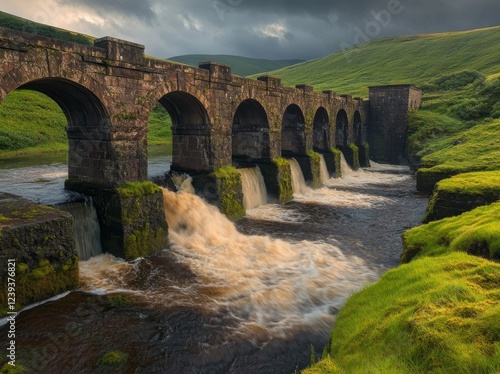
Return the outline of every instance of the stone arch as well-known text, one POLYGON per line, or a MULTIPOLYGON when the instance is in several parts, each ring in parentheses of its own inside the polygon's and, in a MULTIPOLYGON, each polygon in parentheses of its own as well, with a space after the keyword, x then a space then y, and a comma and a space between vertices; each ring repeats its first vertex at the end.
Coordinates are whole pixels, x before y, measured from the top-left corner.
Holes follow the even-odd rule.
POLYGON ((330 129, 329 116, 327 110, 323 107, 319 107, 316 112, 313 122, 313 146, 315 150, 320 151, 325 151, 329 150, 330 139, 329 133, 330 129))
POLYGON ((295 104, 290 104, 285 111, 282 120, 282 126, 281 143, 282 155, 287 156, 306 154, 306 138, 305 129, 306 129, 304 116, 303 112, 299 106, 295 104))
POLYGON ((46 95, 56 102, 60 107, 65 115, 68 123, 67 132, 69 148, 68 157, 68 179, 100 184, 111 184, 117 170, 111 170, 108 159, 113 157, 113 150, 110 144, 111 136, 111 123, 109 114, 103 103, 92 91, 80 84, 70 80, 61 78, 48 77, 33 80, 22 83, 16 88, 22 90, 33 90, 46 95))
POLYGON ((354 112, 353 121, 353 137, 354 141, 358 146, 362 144, 363 142, 362 121, 361 114, 358 109, 354 112))
POLYGON ((337 114, 336 119, 336 128, 335 135, 336 145, 340 147, 347 147, 349 142, 348 129, 349 128, 348 123, 348 117, 347 113, 344 109, 340 109, 337 114))
POLYGON ((267 114, 263 106, 256 99, 247 99, 242 101, 236 110, 233 118, 232 129, 232 157, 239 159, 243 158, 248 161, 255 160, 266 160, 270 158, 270 148, 269 123, 267 114))
POLYGON ((210 170, 212 162, 211 156, 211 128, 208 113, 205 106, 201 103, 199 99, 191 94, 184 91, 172 91, 161 97, 158 101, 168 112, 172 120, 172 169, 183 171, 201 171, 210 170))

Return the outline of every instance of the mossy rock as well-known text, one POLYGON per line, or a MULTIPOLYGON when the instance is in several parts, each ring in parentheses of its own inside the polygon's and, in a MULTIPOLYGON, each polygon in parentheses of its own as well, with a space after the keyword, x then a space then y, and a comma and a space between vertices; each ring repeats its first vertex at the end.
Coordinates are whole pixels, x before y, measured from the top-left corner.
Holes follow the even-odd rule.
MULTIPOLYGON (((79 279, 78 258, 76 255, 70 264, 61 265, 55 263, 51 263, 47 260, 43 260, 35 267, 31 271, 27 264, 20 264, 16 269, 16 311, 26 306, 54 296, 69 290, 73 290, 79 287, 79 279)), ((7 301, 7 295, 5 290, 0 290, 0 304, 5 305, 7 301)))
POLYGON ((214 185, 214 195, 209 202, 214 203, 219 207, 220 211, 233 221, 243 217, 246 213, 243 204, 243 196, 241 176, 237 169, 232 166, 225 166, 216 170, 212 173, 202 180, 202 189, 206 189, 209 184, 214 185))
POLYGON ((129 182, 117 189, 119 195, 125 198, 146 196, 161 192, 161 188, 152 182, 148 181, 143 182, 129 182))
POLYGON ((320 165, 321 161, 320 154, 313 151, 310 151, 306 153, 310 160, 311 178, 312 178, 310 182, 311 183, 311 187, 316 188, 320 188, 324 185, 323 184, 321 177, 320 165))
POLYGON ((292 200, 293 200, 293 194, 292 179, 291 170, 290 166, 289 161, 283 158, 278 158, 271 160, 277 169, 277 178, 279 190, 279 203, 283 204, 292 200))
POLYGON ((331 172, 333 178, 341 178, 342 174, 341 162, 342 152, 337 148, 331 148, 331 153, 333 154, 334 160, 334 168, 333 172, 331 172))
POLYGON ((269 202, 283 204, 292 200, 293 198, 293 191, 291 181, 291 171, 289 161, 284 158, 277 158, 270 161, 263 161, 257 163, 262 173, 266 186, 269 202))
POLYGON ((226 166, 216 170, 213 174, 215 178, 220 199, 220 207, 222 212, 231 220, 236 220, 242 217, 246 214, 243 204, 243 196, 241 176, 237 169, 232 166, 226 166))
POLYGON ((417 257, 432 256, 439 256, 450 252, 459 251, 491 259, 500 259, 500 202, 480 207, 456 217, 452 217, 430 223, 411 229, 403 234, 403 251, 401 255, 401 262, 406 263, 417 257))
POLYGON ((1 368, 0 370, 0 374, 23 374, 28 373, 26 369, 16 360, 16 362, 15 366, 10 365, 9 363, 5 363, 1 368))
POLYGON ((486 172, 464 173, 438 182, 428 205, 426 214, 423 220, 424 223, 452 216, 456 216, 480 206, 487 205, 500 200, 500 171, 495 171, 491 172, 486 172))
POLYGON ((356 171, 360 169, 359 154, 359 149, 356 145, 351 143, 347 147, 343 147, 340 149, 344 155, 345 158, 352 170, 356 171))
POLYGON ((457 172, 449 171, 444 172, 435 170, 431 168, 420 168, 416 173, 416 185, 417 191, 421 192, 432 193, 437 183, 442 180, 449 178, 457 174, 457 172))
POLYGON ((107 372, 112 371, 110 372, 120 371, 126 368, 128 361, 129 354, 117 350, 106 353, 98 359, 97 363, 97 367, 100 372, 107 372))

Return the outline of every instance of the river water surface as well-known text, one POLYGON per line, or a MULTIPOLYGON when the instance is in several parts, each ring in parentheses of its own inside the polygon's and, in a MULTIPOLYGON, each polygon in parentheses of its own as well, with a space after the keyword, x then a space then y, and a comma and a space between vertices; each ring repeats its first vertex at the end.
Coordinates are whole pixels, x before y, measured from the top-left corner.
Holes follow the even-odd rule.
MULTIPOLYGON (((81 289, 24 311, 17 316, 16 327, 17 359, 33 373, 291 373, 308 365, 312 346, 319 353, 326 344, 338 310, 352 293, 375 281, 388 270, 398 265, 402 232, 419 224, 428 200, 415 194, 415 181, 405 168, 375 164, 372 168, 353 173, 344 166, 344 178, 327 180, 324 188, 312 190, 303 185, 298 175, 294 201, 284 205, 264 204, 248 211, 247 216, 234 224, 198 197, 185 192, 175 193, 164 190, 166 216, 169 226, 170 246, 158 255, 129 263, 105 254, 80 262, 81 289), (101 370, 99 359, 112 350, 127 354, 126 363, 122 368, 101 370)), ((0 169, 0 191, 12 192, 48 204, 61 203, 66 169, 64 162, 56 160, 42 165, 11 164, 0 169)), ((150 176, 159 175, 169 169, 169 156, 157 155, 150 158, 150 176)), ((262 186, 256 169, 241 172, 247 186, 262 186)), ((252 198, 245 203, 254 206, 265 200, 252 198)), ((4 325, 0 331, 0 336, 8 336, 4 325)))

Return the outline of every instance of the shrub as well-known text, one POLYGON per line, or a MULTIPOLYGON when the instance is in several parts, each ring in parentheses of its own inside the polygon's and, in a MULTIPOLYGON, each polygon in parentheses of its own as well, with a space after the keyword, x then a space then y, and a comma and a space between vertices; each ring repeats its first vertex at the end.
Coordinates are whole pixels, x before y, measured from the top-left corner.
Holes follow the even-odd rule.
POLYGON ((485 81, 485 76, 477 71, 470 71, 467 70, 455 73, 438 77, 432 84, 435 88, 442 90, 455 90, 463 88, 473 83, 480 84, 485 81))
POLYGON ((473 98, 469 99, 466 99, 460 103, 452 107, 452 112, 460 118, 464 120, 476 120, 483 117, 488 115, 490 110, 489 105, 484 101, 473 98))

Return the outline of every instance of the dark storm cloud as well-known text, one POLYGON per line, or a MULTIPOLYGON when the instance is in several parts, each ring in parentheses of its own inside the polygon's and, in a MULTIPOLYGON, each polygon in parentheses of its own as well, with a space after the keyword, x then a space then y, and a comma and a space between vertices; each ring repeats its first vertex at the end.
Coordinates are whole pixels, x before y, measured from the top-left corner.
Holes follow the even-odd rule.
POLYGON ((134 17, 150 23, 156 18, 156 13, 154 12, 152 2, 149 0, 57 0, 57 3, 64 5, 79 5, 91 10, 96 10, 99 14, 99 10, 114 14, 119 14, 128 17, 134 17))
POLYGON ((159 57, 167 57, 179 54, 202 53, 214 53, 237 54, 252 57, 277 59, 292 58, 310 59, 323 56, 359 42, 386 36, 463 30, 500 24, 500 2, 496 0, 361 0, 354 1, 338 0, 211 0, 207 1, 189 0, 55 0, 60 4, 71 5, 93 10, 102 17, 108 16, 111 24, 113 15, 118 15, 124 19, 133 18, 142 22, 145 26, 127 30, 127 25, 108 31, 122 33, 116 37, 124 36, 145 44, 149 53, 159 57))

